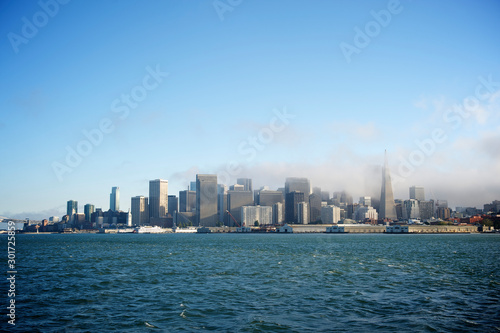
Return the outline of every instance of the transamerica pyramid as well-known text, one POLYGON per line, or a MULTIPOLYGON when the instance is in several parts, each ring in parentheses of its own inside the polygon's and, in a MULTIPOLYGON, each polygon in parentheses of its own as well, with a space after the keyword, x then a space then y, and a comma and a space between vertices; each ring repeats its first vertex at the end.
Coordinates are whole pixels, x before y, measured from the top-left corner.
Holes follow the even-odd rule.
POLYGON ((396 220, 397 218, 395 207, 393 192, 389 167, 388 166, 387 153, 385 150, 385 157, 384 166, 382 172, 382 181, 380 202, 379 219, 385 219, 396 220))

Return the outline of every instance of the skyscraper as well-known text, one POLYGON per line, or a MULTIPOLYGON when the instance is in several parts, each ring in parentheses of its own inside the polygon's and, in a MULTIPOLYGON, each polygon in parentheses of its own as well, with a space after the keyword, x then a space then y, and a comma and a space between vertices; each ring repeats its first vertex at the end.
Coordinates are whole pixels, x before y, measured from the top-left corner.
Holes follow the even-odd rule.
POLYGON ((302 192, 304 195, 304 201, 308 203, 310 192, 310 183, 308 179, 307 178, 289 177, 287 179, 286 177, 285 188, 285 195, 291 192, 296 191, 302 192))
POLYGON ((410 199, 414 199, 420 201, 425 201, 424 188, 425 187, 417 186, 413 186, 409 188, 410 199))
POLYGON ((175 211, 179 211, 178 206, 178 197, 174 195, 168 195, 168 213, 170 213, 173 217, 173 215, 175 211))
POLYGON ((300 224, 309 224, 310 216, 308 206, 309 206, 308 203, 304 202, 299 202, 297 205, 297 223, 300 224))
POLYGON ((149 217, 148 198, 143 196, 137 196, 131 198, 131 203, 132 225, 144 225, 149 223, 149 217))
POLYGON ((119 206, 120 192, 119 187, 112 187, 112 190, 110 194, 110 210, 113 211, 119 211, 119 206))
POLYGON ((87 222, 91 222, 91 215, 94 211, 95 210, 95 206, 91 204, 86 204, 84 207, 85 221, 87 222))
POLYGON ((384 166, 382 172, 382 182, 379 215, 379 219, 387 219, 396 220, 397 218, 393 194, 390 172, 388 165, 387 153, 385 150, 384 166))
POLYGON ((78 202, 73 200, 69 200, 68 202, 67 200, 67 215, 71 216, 78 213, 78 202))
POLYGON ((149 218, 165 218, 167 214, 168 210, 168 181, 161 179, 154 180, 150 180, 149 185, 149 218))
POLYGON ((321 201, 322 203, 321 196, 321 192, 315 192, 317 193, 312 193, 309 197, 309 207, 308 205, 310 215, 309 220, 310 222, 314 222, 320 219, 321 217, 321 201))
POLYGON ((217 215, 217 175, 196 174, 196 218, 199 226, 212 227, 216 227, 218 218, 217 215))
POLYGON ((297 204, 300 202, 305 202, 304 196, 305 197, 304 193, 299 191, 294 191, 286 194, 285 203, 285 222, 288 223, 298 223, 297 204))
MULTIPOLYGON (((231 190, 227 192, 227 209, 241 227, 242 220, 241 211, 241 207, 246 206, 254 206, 253 193, 248 191, 231 190)), ((230 217, 228 221, 230 226, 235 226, 233 221, 230 217)))
POLYGON ((191 212, 195 210, 196 204, 196 191, 185 190, 179 192, 179 212, 191 212))
POLYGON ((253 192, 252 185, 252 179, 248 178, 238 178, 237 180, 237 184, 242 185, 244 186, 244 190, 253 192))

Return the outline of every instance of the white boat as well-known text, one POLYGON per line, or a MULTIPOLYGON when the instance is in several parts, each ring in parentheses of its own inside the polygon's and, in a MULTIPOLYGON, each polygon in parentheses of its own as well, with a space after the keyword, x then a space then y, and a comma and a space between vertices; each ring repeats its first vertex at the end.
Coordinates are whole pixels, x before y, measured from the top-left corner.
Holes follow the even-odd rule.
POLYGON ((135 232, 138 233, 165 233, 166 231, 166 230, 158 226, 140 226, 140 227, 135 229, 135 232))
POLYGON ((185 228, 175 228, 174 231, 176 233, 195 233, 197 232, 197 228, 195 227, 189 227, 185 228))

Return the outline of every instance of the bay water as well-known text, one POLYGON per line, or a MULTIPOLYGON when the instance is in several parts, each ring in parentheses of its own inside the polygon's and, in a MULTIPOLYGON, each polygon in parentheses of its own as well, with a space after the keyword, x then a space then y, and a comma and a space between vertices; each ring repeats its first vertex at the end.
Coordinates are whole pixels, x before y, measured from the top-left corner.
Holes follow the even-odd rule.
MULTIPOLYGON (((211 331, 232 332, 494 332, 500 331, 500 234, 425 235, 345 234, 32 234, 16 235, 16 326, 9 325, 5 301, 0 329, 21 332, 195 332, 211 331)), ((8 282, 4 280, 1 292, 7 300, 8 282)), ((1 248, 7 249, 7 237, 1 237, 1 248)), ((6 254, 4 260, 4 272, 8 271, 6 254)))

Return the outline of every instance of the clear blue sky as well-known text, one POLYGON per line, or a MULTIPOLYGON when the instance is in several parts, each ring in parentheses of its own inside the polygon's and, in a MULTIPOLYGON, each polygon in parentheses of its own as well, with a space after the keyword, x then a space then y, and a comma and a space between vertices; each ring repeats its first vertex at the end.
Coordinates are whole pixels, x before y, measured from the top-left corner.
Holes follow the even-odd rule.
POLYGON ((108 210, 111 186, 121 187, 121 209, 129 209, 131 196, 148 194, 148 179, 169 179, 169 194, 177 194, 199 173, 217 173, 231 185, 239 177, 253 177, 255 188, 265 184, 275 188, 283 186, 286 176, 309 176, 312 185, 331 191, 347 190, 356 196, 379 194, 380 168, 386 148, 394 179, 395 198, 407 199, 409 185, 424 185, 427 198, 448 199, 453 206, 480 206, 500 197, 500 1, 355 1, 211 1, 70 1, 55 7, 53 1, 44 1, 46 12, 37 1, 4 1, 0 3, 0 159, 0 216, 38 218, 64 214, 67 199, 78 200, 81 210, 87 202, 108 210), (95 136, 96 144, 88 143, 83 132, 98 129, 103 122, 107 133, 95 136), (69 166, 66 160, 69 148, 89 153, 69 166), (121 98, 133 93, 137 99, 132 108, 121 98), (454 112, 453 105, 472 105, 465 112, 454 112), (276 118, 276 112, 292 114, 284 121, 276 118), (156 70, 162 73, 156 80, 149 75, 156 70))

